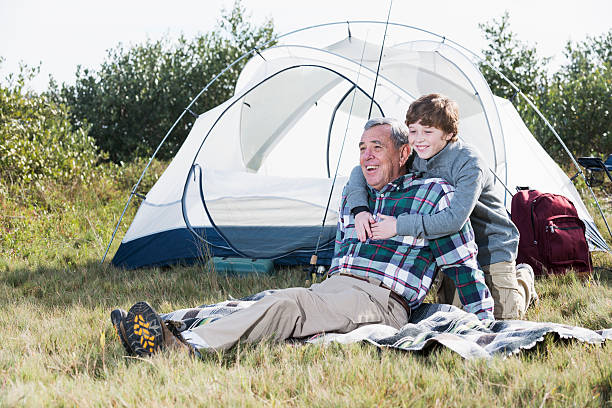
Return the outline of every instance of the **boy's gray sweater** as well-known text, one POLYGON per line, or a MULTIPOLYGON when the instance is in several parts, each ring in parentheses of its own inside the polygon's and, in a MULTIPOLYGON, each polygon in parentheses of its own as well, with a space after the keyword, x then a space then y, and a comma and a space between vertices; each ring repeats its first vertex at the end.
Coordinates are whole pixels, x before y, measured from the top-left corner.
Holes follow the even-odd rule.
MULTIPOLYGON (((509 217, 501 198, 494 188, 495 178, 475 147, 459 141, 450 143, 433 157, 427 160, 416 157, 411 171, 422 172, 424 177, 438 177, 446 180, 456 188, 450 206, 439 213, 431 215, 407 214, 400 215, 397 220, 397 235, 408 235, 416 237, 435 238, 457 232, 469 218, 475 233, 475 239, 479 249, 478 262, 483 266, 505 261, 510 262, 516 259, 519 237, 518 230, 509 217)), ((347 204, 350 209, 360 206, 367 206, 366 181, 358 165, 352 172, 349 181, 347 204)))

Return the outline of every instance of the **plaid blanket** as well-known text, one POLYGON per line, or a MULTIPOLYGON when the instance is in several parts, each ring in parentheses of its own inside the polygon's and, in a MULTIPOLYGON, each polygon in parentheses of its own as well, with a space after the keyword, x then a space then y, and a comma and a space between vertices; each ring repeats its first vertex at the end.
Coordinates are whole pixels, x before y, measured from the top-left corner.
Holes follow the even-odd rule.
MULTIPOLYGON (((514 320, 495 321, 491 320, 480 321, 476 315, 465 312, 451 305, 423 304, 412 312, 411 321, 399 330, 389 326, 377 324, 363 326, 347 334, 329 333, 317 335, 303 340, 307 343, 326 344, 331 342, 348 343, 365 341, 382 348, 391 348, 409 351, 424 351, 435 345, 445 346, 467 359, 476 358, 490 358, 496 355, 508 356, 533 347, 549 333, 555 334, 559 339, 574 339, 591 344, 601 344, 607 339, 612 339, 612 328, 595 331, 579 327, 561 324, 514 320)), ((188 330, 248 307, 266 295, 275 291, 269 290, 244 298, 230 300, 211 305, 204 305, 197 308, 185 309, 162 315, 163 320, 172 322, 179 331, 188 330)))

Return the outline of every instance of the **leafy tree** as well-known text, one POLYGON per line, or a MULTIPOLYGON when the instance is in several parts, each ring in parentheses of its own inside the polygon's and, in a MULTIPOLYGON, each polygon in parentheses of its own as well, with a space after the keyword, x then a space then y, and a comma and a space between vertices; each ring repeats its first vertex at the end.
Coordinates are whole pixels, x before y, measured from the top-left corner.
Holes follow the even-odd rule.
MULTIPOLYGON (((519 40, 516 34, 510 30, 509 15, 506 11, 499 19, 494 19, 490 22, 479 25, 489 43, 487 48, 482 51, 486 61, 518 87, 518 89, 537 105, 541 107, 548 102, 548 77, 547 64, 551 58, 543 58, 538 55, 536 47, 519 40)), ((514 103, 517 110, 531 131, 541 143, 545 144, 545 148, 551 147, 544 142, 551 132, 543 121, 524 99, 517 95, 517 91, 502 77, 488 65, 483 63, 480 67, 494 94, 510 100, 514 103)))
POLYGON ((70 122, 67 106, 55 102, 45 95, 38 95, 27 90, 27 84, 39 71, 39 67, 33 68, 22 65, 17 75, 11 74, 5 79, 6 84, 0 84, 0 182, 13 184, 23 180, 27 182, 44 178, 49 178, 58 181, 66 181, 74 179, 85 179, 98 160, 97 147, 85 128, 73 128, 70 122))
POLYGON ((569 62, 561 67, 553 76, 549 90, 549 96, 550 102, 547 107, 547 112, 550 116, 553 126, 563 132, 565 143, 573 153, 580 156, 608 154, 612 152, 612 30, 597 37, 589 37, 583 42, 568 42, 565 49, 564 55, 569 62))
MULTIPOLYGON (((564 53, 569 62, 561 67, 558 72, 550 74, 546 66, 550 59, 538 56, 536 48, 520 41, 510 29, 508 12, 500 18, 480 25, 489 44, 483 52, 486 61, 514 83, 524 94, 528 96, 547 118, 574 155, 605 153, 612 151, 610 111, 612 102, 610 97, 611 77, 612 36, 610 32, 599 37, 576 43, 568 42, 564 53)), ((566 153, 554 135, 533 109, 521 98, 516 96, 516 92, 505 80, 486 64, 482 64, 481 69, 494 94, 510 99, 533 134, 548 152, 557 159, 567 159, 566 153)))
MULTIPOLYGON (((489 42, 488 47, 482 51, 486 61, 494 67, 517 86, 523 93, 531 97, 537 97, 545 88, 547 84, 547 64, 551 58, 542 58, 538 56, 536 48, 521 41, 517 38, 516 34, 510 31, 509 15, 507 11, 498 19, 494 19, 488 23, 478 24, 484 32, 485 39, 489 42)), ((511 100, 517 92, 506 81, 487 65, 483 64, 481 68, 494 94, 511 100)))
MULTIPOLYGON (((136 157, 150 156, 180 114, 206 83, 242 54, 274 37, 272 21, 268 20, 261 27, 255 27, 245 19, 245 11, 237 0, 231 11, 224 10, 216 30, 189 40, 182 36, 173 44, 166 38, 127 48, 122 45, 108 51, 106 60, 97 71, 78 68, 75 86, 64 86, 59 95, 71 108, 72 122, 80 127, 86 123, 91 126, 90 133, 103 151, 108 152, 108 157, 115 162, 132 160, 136 157)), ((244 65, 246 58, 223 75, 191 108, 192 112, 201 113, 219 104, 231 96, 239 73, 244 65)), ((159 159, 172 158, 188 133, 195 119, 187 114, 172 133, 158 154, 159 159)))

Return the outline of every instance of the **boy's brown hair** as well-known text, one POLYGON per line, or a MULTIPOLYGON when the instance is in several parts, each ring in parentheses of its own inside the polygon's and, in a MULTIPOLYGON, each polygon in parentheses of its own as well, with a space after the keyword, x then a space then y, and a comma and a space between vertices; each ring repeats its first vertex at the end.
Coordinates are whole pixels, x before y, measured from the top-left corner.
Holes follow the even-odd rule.
POLYGON ((436 127, 446 133, 453 135, 449 142, 457 142, 458 125, 459 115, 457 103, 444 95, 434 93, 427 95, 421 96, 410 105, 406 114, 406 126, 420 121, 422 125, 427 126, 436 127))

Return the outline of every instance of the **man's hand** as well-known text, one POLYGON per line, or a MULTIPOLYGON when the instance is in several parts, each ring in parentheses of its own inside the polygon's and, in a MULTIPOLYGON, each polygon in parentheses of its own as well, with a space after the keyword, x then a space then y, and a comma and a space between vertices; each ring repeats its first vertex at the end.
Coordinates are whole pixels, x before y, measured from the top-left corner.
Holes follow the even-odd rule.
POLYGON ((354 217, 355 221, 355 227, 357 234, 357 236, 360 242, 365 242, 367 238, 372 237, 371 224, 376 223, 373 217, 370 213, 366 211, 362 211, 354 217))
POLYGON ((395 217, 381 214, 378 215, 379 221, 372 224, 371 229, 371 235, 372 239, 387 239, 397 235, 396 225, 397 221, 395 217))

